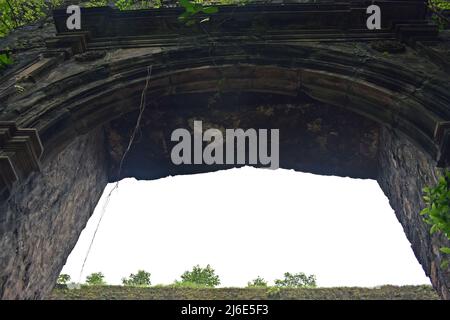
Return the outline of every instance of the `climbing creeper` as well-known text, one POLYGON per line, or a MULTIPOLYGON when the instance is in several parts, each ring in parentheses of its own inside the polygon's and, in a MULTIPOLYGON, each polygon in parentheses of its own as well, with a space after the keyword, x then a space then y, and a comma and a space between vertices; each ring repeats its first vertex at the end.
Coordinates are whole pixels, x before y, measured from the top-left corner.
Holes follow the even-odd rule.
MULTIPOLYGON (((440 232, 446 236, 450 241, 450 171, 446 170, 443 176, 440 177, 438 183, 435 187, 427 187, 423 189, 425 194, 423 198, 427 206, 426 208, 422 210, 420 214, 424 217, 424 221, 430 225, 431 225, 430 233, 433 234, 437 232, 440 232)), ((449 267, 449 260, 447 257, 441 264, 441 268, 446 269, 449 267)), ((443 247, 439 250, 444 254, 450 254, 450 247, 443 247)))

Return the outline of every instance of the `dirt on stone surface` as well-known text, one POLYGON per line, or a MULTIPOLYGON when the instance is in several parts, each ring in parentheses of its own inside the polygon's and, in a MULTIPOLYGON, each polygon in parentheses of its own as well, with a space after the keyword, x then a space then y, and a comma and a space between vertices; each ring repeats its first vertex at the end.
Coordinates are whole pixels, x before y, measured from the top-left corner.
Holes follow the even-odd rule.
POLYGON ((55 288, 47 299, 52 300, 438 300, 439 298, 432 286, 423 285, 421 286, 384 286, 373 288, 351 287, 297 289, 257 288, 200 288, 154 287, 145 288, 116 286, 83 286, 79 289, 71 289, 55 288))

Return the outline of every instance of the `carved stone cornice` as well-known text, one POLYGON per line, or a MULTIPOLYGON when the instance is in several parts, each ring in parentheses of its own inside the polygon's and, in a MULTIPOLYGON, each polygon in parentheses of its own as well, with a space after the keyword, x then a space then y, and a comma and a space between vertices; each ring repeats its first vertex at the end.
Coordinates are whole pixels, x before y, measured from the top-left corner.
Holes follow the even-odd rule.
POLYGON ((87 45, 90 37, 90 33, 86 31, 81 31, 79 32, 74 32, 60 33, 53 37, 47 38, 45 42, 47 49, 46 55, 51 55, 51 53, 59 53, 63 51, 68 59, 67 55, 72 56, 76 54, 81 54, 87 51, 87 45))
POLYGON ((177 19, 185 10, 179 7, 169 8, 123 11, 113 9, 109 7, 89 8, 81 8, 81 30, 67 30, 66 21, 70 15, 64 10, 54 10, 53 15, 59 39, 48 42, 48 48, 74 47, 78 54, 85 47, 79 37, 84 31, 89 33, 88 42, 95 42, 99 39, 107 43, 113 39, 138 37, 141 43, 146 37, 164 36, 160 38, 162 46, 173 36, 201 34, 207 29, 212 37, 218 32, 227 32, 235 36, 239 34, 249 35, 253 34, 266 35, 272 30, 284 30, 296 34, 307 33, 312 30, 325 30, 328 35, 333 34, 350 39, 362 34, 369 36, 376 34, 395 34, 403 40, 408 40, 412 37, 423 37, 428 38, 437 36, 437 28, 426 21, 427 2, 420 0, 404 1, 348 1, 315 3, 311 2, 282 4, 248 4, 244 6, 222 6, 217 14, 209 15, 209 22, 201 28, 187 28, 177 19), (383 13, 381 17, 381 30, 368 30, 366 26, 367 15, 366 8, 373 4, 378 5, 383 13))
POLYGON ((0 200, 6 200, 10 195, 12 188, 18 183, 24 182, 32 172, 40 170, 40 164, 39 160, 43 152, 43 147, 36 129, 22 128, 18 128, 14 122, 6 121, 0 121, 0 200))

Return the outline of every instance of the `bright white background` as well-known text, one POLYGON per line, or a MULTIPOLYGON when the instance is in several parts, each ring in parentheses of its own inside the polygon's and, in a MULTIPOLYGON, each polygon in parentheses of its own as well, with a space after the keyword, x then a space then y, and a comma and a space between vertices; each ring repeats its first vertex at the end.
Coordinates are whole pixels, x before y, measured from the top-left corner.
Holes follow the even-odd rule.
MULTIPOLYGON (((388 201, 375 181, 319 176, 280 169, 275 171, 247 167, 214 173, 173 177, 152 181, 123 180, 111 198, 101 223, 81 279, 83 283, 87 274, 100 271, 104 273, 108 283, 119 285, 121 278, 142 269, 151 272, 152 284, 169 284, 194 265, 211 264, 220 276, 223 286, 242 286, 259 275, 272 282, 286 271, 312 273, 316 275, 320 286, 375 286, 385 284, 430 284, 428 279, 417 261, 388 201)), ((80 282, 80 270, 103 207, 106 191, 62 272, 71 275, 73 281, 80 282)))

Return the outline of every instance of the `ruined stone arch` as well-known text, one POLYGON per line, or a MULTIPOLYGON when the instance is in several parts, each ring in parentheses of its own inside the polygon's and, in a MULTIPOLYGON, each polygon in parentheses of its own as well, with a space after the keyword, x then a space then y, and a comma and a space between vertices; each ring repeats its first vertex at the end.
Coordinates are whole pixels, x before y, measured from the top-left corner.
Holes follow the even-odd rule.
POLYGON ((164 162, 168 158, 144 152, 167 153, 164 132, 195 117, 202 117, 222 126, 243 123, 254 126, 286 124, 287 118, 298 122, 309 149, 297 138, 290 138, 297 132, 294 124, 282 143, 299 150, 286 152, 281 167, 317 173, 376 179, 391 202, 419 261, 442 297, 449 298, 450 279, 448 271, 438 268, 442 258, 437 249, 446 241, 437 235, 431 236, 419 215, 422 187, 435 182, 440 168, 448 165, 448 121, 450 117, 450 82, 442 67, 418 54, 418 46, 430 54, 440 55, 425 46, 426 42, 414 42, 416 47, 405 47, 403 53, 387 55, 374 49, 373 41, 394 42, 389 34, 369 41, 347 35, 351 43, 311 39, 302 42, 256 41, 215 41, 199 38, 195 44, 168 44, 164 46, 139 45, 139 40, 130 38, 131 46, 121 45, 121 38, 116 42, 95 35, 95 30, 90 34, 85 32, 69 34, 61 32, 48 42, 43 55, 9 76, 25 89, 18 93, 13 90, 1 92, 0 98, 6 105, 1 111, 2 193, 0 224, 1 240, 0 296, 6 298, 42 298, 52 288, 57 276, 107 183, 128 176, 144 179, 152 179, 173 174, 202 172, 221 169, 217 167, 179 170, 164 162), (147 117, 143 137, 149 137, 151 143, 165 142, 150 150, 137 146, 121 178, 116 175, 117 163, 132 127, 149 69, 151 73, 147 96, 147 117), (212 110, 206 101, 218 93, 232 100, 235 95, 249 96, 247 107, 231 111, 223 106, 212 110), (332 143, 318 139, 332 131, 338 149, 333 149, 332 143), (180 105, 171 112, 170 105, 177 99, 185 99, 185 110, 180 105), (269 113, 255 111, 259 106, 273 108, 269 113), (295 108, 291 113, 282 110, 291 105, 309 106, 295 108), (312 156, 304 163, 299 160, 303 152, 312 156), (311 120, 320 119, 320 124, 301 120, 311 115, 311 120), (362 137, 355 145, 352 136, 362 137), (155 101, 163 101, 159 107, 152 106, 155 101))

